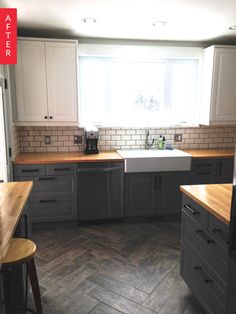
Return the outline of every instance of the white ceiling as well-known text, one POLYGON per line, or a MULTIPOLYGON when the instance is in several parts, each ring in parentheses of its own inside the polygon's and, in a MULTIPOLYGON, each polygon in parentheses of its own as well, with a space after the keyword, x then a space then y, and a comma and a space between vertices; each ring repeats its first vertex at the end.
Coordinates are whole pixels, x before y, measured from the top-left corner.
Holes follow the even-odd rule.
POLYGON ((160 40, 189 41, 225 41, 236 40, 236 31, 230 31, 228 28, 232 25, 236 25, 236 0, 40 0, 0 0, 0 7, 14 7, 18 9, 18 26, 20 35, 38 34, 42 35, 55 34, 63 36, 78 37, 91 37, 129 39, 160 40), (96 23, 89 25, 83 24, 82 19, 88 17, 96 19, 96 23), (166 25, 162 27, 155 27, 152 25, 154 21, 167 21, 166 25))

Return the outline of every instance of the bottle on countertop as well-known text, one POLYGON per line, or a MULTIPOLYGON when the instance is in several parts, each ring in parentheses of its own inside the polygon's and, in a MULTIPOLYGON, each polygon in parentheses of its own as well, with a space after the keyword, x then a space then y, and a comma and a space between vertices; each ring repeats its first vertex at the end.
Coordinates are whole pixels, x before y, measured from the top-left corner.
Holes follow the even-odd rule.
POLYGON ((157 147, 158 145, 158 149, 162 149, 163 145, 163 138, 161 134, 158 140, 158 144, 157 147))

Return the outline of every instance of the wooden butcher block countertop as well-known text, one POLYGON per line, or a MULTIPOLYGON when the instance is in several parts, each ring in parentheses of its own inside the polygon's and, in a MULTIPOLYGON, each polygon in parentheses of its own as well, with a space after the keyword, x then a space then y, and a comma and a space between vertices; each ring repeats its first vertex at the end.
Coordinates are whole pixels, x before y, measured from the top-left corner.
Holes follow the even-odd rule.
POLYGON ((230 223, 231 202, 232 194, 232 184, 208 184, 204 185, 190 185, 180 186, 180 190, 200 205, 202 206, 210 213, 226 224, 230 223))
POLYGON ((23 211, 31 191, 33 186, 33 182, 30 181, 26 182, 18 182, 0 183, 0 264, 8 248, 9 242, 13 235, 18 222, 23 211))
POLYGON ((221 158, 234 157, 234 155, 235 149, 233 148, 231 149, 181 149, 185 152, 191 154, 193 158, 221 158))
POLYGON ((122 157, 116 152, 114 151, 110 151, 108 152, 101 152, 98 154, 89 154, 87 155, 81 152, 68 152, 62 153, 64 152, 56 153, 21 153, 18 155, 13 163, 16 164, 30 164, 65 163, 69 163, 92 162, 112 162, 123 161, 122 157))

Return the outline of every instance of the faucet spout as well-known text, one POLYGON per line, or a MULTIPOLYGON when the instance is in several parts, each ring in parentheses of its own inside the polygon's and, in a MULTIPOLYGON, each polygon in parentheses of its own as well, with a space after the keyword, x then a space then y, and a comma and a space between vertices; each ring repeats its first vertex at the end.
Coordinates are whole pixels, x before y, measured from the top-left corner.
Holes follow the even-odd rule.
POLYGON ((150 133, 149 135, 149 130, 147 127, 146 132, 145 136, 146 134, 145 141, 145 150, 146 150, 150 149, 153 145, 154 143, 154 139, 153 139, 151 144, 149 144, 149 138, 148 140, 150 133))

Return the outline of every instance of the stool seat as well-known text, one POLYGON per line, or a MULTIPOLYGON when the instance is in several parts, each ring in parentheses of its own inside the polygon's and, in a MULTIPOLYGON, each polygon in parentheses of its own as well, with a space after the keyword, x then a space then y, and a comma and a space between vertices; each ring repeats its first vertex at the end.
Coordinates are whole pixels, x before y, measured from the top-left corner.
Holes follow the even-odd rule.
POLYGON ((2 264, 10 264, 23 263, 33 258, 35 254, 36 250, 36 246, 35 243, 28 239, 22 238, 12 238, 9 247, 5 256, 3 259, 2 264))

